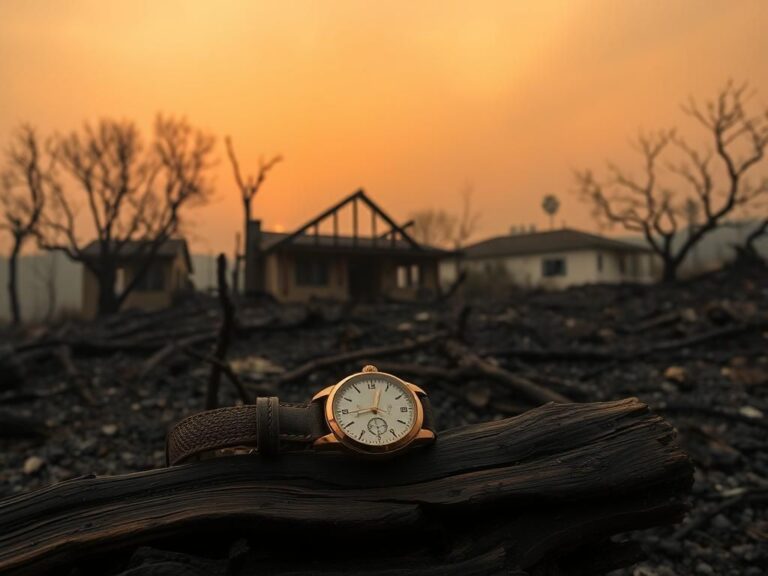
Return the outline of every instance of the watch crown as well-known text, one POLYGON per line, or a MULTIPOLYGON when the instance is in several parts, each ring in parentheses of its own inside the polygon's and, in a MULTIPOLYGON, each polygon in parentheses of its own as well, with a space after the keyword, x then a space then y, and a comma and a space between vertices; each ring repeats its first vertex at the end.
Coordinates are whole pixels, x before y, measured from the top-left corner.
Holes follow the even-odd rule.
POLYGON ((378 370, 376 366, 372 365, 367 365, 363 367, 362 372, 367 373, 373 372, 377 372, 378 370))

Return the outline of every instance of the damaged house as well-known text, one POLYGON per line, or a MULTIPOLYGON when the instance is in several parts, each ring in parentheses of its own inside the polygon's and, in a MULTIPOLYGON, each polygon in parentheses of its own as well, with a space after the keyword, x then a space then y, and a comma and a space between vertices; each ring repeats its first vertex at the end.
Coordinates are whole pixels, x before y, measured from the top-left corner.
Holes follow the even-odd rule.
POLYGON ((262 229, 261 220, 251 220, 246 231, 245 272, 245 289, 247 294, 266 293, 281 301, 305 301, 316 298, 342 301, 353 300, 400 299, 411 300, 436 294, 438 290, 438 267, 440 259, 449 253, 440 249, 420 244, 409 235, 406 225, 399 225, 361 190, 340 201, 291 233, 273 232, 262 229))

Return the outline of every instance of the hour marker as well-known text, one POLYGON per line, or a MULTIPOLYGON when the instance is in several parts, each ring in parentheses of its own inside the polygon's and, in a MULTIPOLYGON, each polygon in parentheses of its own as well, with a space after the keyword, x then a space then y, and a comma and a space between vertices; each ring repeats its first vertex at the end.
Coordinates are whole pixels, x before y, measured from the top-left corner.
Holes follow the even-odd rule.
POLYGON ((351 402, 352 400, 348 397, 344 397, 344 400, 351 402))
POLYGON ((343 428, 347 428, 353 424, 353 421, 350 421, 350 422, 343 426, 343 428))
POLYGON ((404 425, 407 423, 399 419, 396 421, 404 425))
POLYGON ((385 392, 388 391, 389 386, 390 388, 390 383, 387 383, 386 385, 385 392))
POLYGON ((402 393, 396 397, 395 400, 399 400, 403 395, 402 393))
POLYGON ((364 430, 362 430, 359 436, 359 438, 362 438, 366 431, 364 430))
POLYGON ((357 386, 353 384, 352 386, 356 391, 356 392, 360 393, 360 390, 356 387, 357 386))

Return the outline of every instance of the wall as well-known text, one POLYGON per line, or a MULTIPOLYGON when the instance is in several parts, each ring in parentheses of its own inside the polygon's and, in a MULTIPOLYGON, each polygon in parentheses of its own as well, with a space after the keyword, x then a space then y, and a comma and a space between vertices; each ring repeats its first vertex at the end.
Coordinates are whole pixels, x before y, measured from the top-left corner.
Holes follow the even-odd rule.
MULTIPOLYGON (((23 255, 19 260, 18 277, 19 295, 23 320, 27 322, 43 321, 47 316, 50 300, 47 283, 50 276, 55 289, 55 296, 53 304, 53 317, 83 315, 84 291, 88 291, 88 300, 93 308, 86 312, 95 315, 97 294, 95 283, 88 286, 84 284, 86 276, 80 263, 71 261, 65 254, 59 252, 23 255)), ((193 255, 194 273, 193 280, 195 287, 200 290, 208 290, 216 287, 215 255, 193 255)), ((7 260, 0 256, 0 322, 7 322, 10 318, 7 285, 7 260)))
MULTIPOLYGON (((271 253, 266 256, 265 265, 265 290, 281 301, 299 302, 309 300, 313 298, 344 301, 350 298, 349 277, 349 261, 347 256, 341 255, 335 256, 331 255, 323 256, 329 259, 329 283, 325 286, 299 286, 296 282, 296 256, 291 253, 271 253)), ((378 291, 393 298, 412 299, 418 296, 420 292, 426 290, 435 292, 438 285, 438 273, 436 260, 415 260, 376 256, 370 256, 376 259, 379 280, 378 291), (404 263, 421 265, 420 286, 399 288, 397 284, 397 266, 404 263)))
MULTIPOLYGON (((164 290, 143 290, 136 288, 130 292, 123 304, 122 309, 126 310, 131 309, 154 310, 165 308, 171 305, 175 294, 180 291, 188 289, 189 272, 185 258, 182 254, 178 254, 173 258, 163 258, 156 260, 155 265, 162 267, 164 290)), ((98 311, 98 284, 96 276, 83 266, 83 280, 82 313, 85 318, 94 318, 98 311)), ((118 291, 131 282, 140 268, 136 265, 127 265, 122 270, 123 279, 118 281, 118 291)))
POLYGON ((390 258, 382 262, 380 287, 381 293, 395 299, 406 300, 416 299, 423 292, 436 293, 439 284, 438 271, 438 264, 436 260, 426 259, 417 260, 405 259, 396 259, 390 258), (419 282, 418 286, 402 287, 398 286, 398 266, 419 265, 419 282))
MULTIPOLYGON (((29 322, 42 321, 47 316, 51 302, 48 290, 48 280, 51 280, 55 294, 52 310, 54 317, 63 314, 79 314, 81 306, 82 283, 81 266, 69 260, 65 254, 59 252, 26 255, 20 256, 18 264, 18 292, 23 320, 29 322)), ((0 322, 10 321, 9 300, 7 289, 8 274, 7 259, 0 257, 0 322)))
POLYGON ((296 283, 296 256, 291 253, 271 253, 266 256, 265 275, 265 289, 280 301, 306 301, 313 298, 335 300, 345 300, 349 297, 348 280, 348 270, 346 258, 329 257, 328 284, 324 286, 301 286, 296 283))
MULTIPOLYGON (((646 282, 651 280, 651 255, 625 253, 625 274, 620 271, 620 260, 622 255, 615 252, 591 250, 565 251, 522 256, 466 260, 462 265, 472 275, 484 275, 525 287, 540 287, 552 289, 560 289, 573 285, 589 283, 615 283, 625 281, 635 281, 646 282), (542 273, 542 262, 547 259, 563 258, 566 263, 566 274, 562 276, 544 277, 542 273), (602 270, 598 270, 598 254, 602 254, 602 270), (636 265, 636 274, 631 274, 633 257, 636 265)), ((442 268, 447 277, 443 281, 455 277, 454 268, 449 263, 442 268)))

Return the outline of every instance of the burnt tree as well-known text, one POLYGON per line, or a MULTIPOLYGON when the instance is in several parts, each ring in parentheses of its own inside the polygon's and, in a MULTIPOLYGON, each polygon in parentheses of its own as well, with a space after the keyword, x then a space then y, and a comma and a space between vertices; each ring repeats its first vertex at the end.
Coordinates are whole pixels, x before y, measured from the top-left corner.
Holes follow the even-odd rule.
POLYGON ((674 430, 635 398, 613 402, 586 404, 548 404, 514 418, 443 431, 435 446, 386 461, 360 460, 337 454, 298 452, 267 461, 254 456, 237 456, 109 478, 85 477, 0 501, 0 572, 11 575, 85 570, 90 573, 118 572, 135 576, 161 573, 249 574, 461 574, 597 575, 638 560, 638 547, 631 542, 617 543, 610 538, 631 531, 680 521, 686 509, 684 501, 692 483, 692 465, 676 443, 674 430))
POLYGON ((426 209, 413 212, 410 217, 410 221, 412 228, 412 235, 421 243, 429 245, 442 246, 452 245, 456 249, 460 249, 472 235, 476 232, 480 216, 472 207, 472 190, 470 186, 466 186, 461 192, 461 200, 462 204, 461 211, 457 214, 452 214, 442 209, 426 209))
POLYGON ((207 176, 214 144, 214 137, 192 127, 185 119, 157 116, 152 141, 146 147, 135 123, 105 119, 58 139, 56 143, 57 158, 75 193, 66 193, 63 179, 53 189, 50 211, 42 221, 41 245, 47 249, 64 251, 71 259, 83 263, 96 277, 98 284, 98 313, 103 316, 116 312, 147 271, 162 245, 180 230, 184 209, 207 200, 210 191, 207 176), (76 213, 80 203, 85 204, 90 223, 95 231, 97 252, 96 257, 86 254, 78 232, 76 213), (139 263, 136 274, 121 289, 116 285, 121 258, 128 254, 139 263))
POLYGON ((747 236, 742 244, 735 246, 738 260, 747 264, 761 263, 765 264, 765 260, 761 255, 757 245, 758 241, 768 235, 768 217, 757 223, 757 224, 747 236))
POLYGON ((592 205, 594 215, 602 225, 618 225, 629 231, 640 233, 663 262, 663 281, 675 280, 680 266, 695 245, 703 238, 724 223, 736 210, 763 200, 768 194, 768 180, 754 182, 749 178, 763 159, 768 141, 768 110, 749 112, 747 86, 729 82, 714 99, 701 106, 692 98, 683 109, 686 114, 708 133, 709 145, 698 149, 690 145, 672 129, 639 136, 636 146, 643 160, 643 177, 638 178, 610 163, 607 178, 600 181, 589 169, 575 174, 581 197, 592 205), (670 178, 676 178, 679 184, 670 184, 670 178), (688 215, 687 230, 682 227, 688 215), (700 215, 702 222, 694 221, 700 215))
MULTIPOLYGON (((252 203, 259 191, 269 172, 275 165, 283 160, 282 156, 276 155, 266 162, 260 157, 257 176, 249 175, 247 179, 243 178, 231 138, 227 136, 226 141, 227 151, 233 170, 235 181, 240 192, 244 213, 244 224, 243 233, 247 249, 248 243, 248 230, 252 215, 252 203)), ((236 251, 233 270, 233 292, 237 293, 239 288, 238 283, 243 256, 239 252, 239 238, 236 242, 236 251)))
POLYGON ((30 125, 23 125, 18 129, 6 153, 6 165, 0 178, 0 204, 3 210, 3 221, 0 221, 0 230, 6 231, 11 237, 11 245, 8 261, 8 289, 11 322, 15 325, 21 324, 21 313, 18 295, 18 259, 26 242, 37 234, 46 199, 46 190, 50 185, 50 178, 53 168, 53 157, 42 149, 36 132, 30 125))

